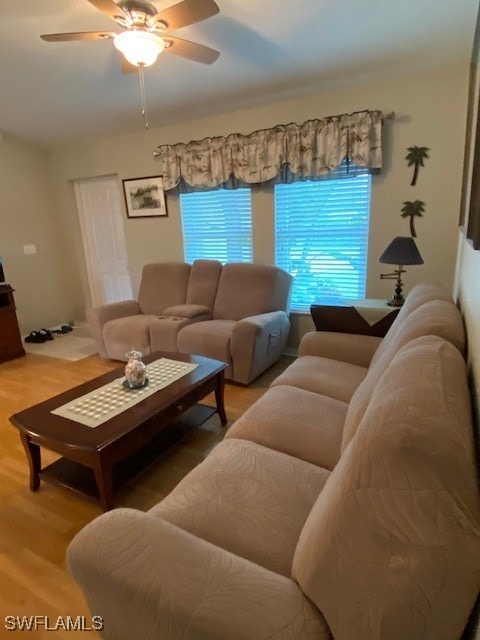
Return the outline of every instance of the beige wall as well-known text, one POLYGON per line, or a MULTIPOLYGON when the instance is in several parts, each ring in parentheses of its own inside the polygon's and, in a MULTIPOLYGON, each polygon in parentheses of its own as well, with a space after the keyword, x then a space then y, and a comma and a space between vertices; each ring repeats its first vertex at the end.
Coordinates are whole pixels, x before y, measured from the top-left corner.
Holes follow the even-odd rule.
MULTIPOLYGON (((0 148, 2 198, 0 248, 8 280, 15 286, 20 323, 24 331, 84 317, 84 309, 89 302, 80 230, 72 184, 75 179, 112 174, 122 178, 156 174, 157 170, 152 152, 156 145, 240 131, 245 133, 261 127, 366 108, 376 108, 397 113, 397 121, 384 126, 385 169, 382 175, 373 179, 367 296, 385 297, 391 294, 392 282, 380 281, 378 256, 394 235, 408 234, 408 223, 399 216, 403 200, 419 198, 426 202, 426 216, 417 222, 418 245, 425 260, 425 266, 410 268, 406 276, 407 289, 420 279, 438 279, 452 287, 455 260, 467 89, 468 67, 466 63, 436 72, 378 79, 223 115, 145 131, 140 128, 137 133, 67 145, 52 152, 52 166, 47 150, 4 135, 0 148), (408 145, 423 145, 431 148, 431 158, 421 173, 416 188, 409 187, 411 172, 403 159, 408 145), (23 244, 36 243, 38 253, 32 257, 23 254, 23 244)), ((183 249, 178 198, 168 196, 168 219, 125 220, 128 253, 135 291, 138 286, 141 268, 148 261, 183 259, 183 249)), ((259 262, 273 263, 274 251, 272 193, 259 187, 253 194, 254 234, 254 260, 259 262)), ((313 327, 309 314, 293 316, 291 345, 295 346, 303 333, 313 327)))
MULTIPOLYGON (((44 149, 3 133, 0 142, 0 191, 1 195, 0 218, 0 255, 3 260, 6 280, 13 286, 20 329, 25 333, 72 319, 73 301, 65 279, 60 226, 57 211, 54 207, 49 166, 49 153, 44 149), (35 244, 38 252, 34 255, 25 255, 23 245, 35 244)), ((67 268, 78 268, 76 264, 66 264, 67 268)))
MULTIPOLYGON (((415 75, 400 75, 354 82, 347 87, 339 87, 259 107, 144 131, 139 117, 139 132, 67 145, 53 151, 53 169, 56 202, 65 217, 65 239, 74 257, 72 287, 75 293, 74 314, 80 318, 88 299, 78 221, 71 183, 75 179, 111 174, 117 174, 119 179, 155 175, 158 169, 153 158, 153 151, 157 145, 237 132, 247 133, 262 127, 370 108, 396 112, 397 120, 384 126, 385 168, 381 176, 373 178, 367 293, 368 297, 388 297, 393 291, 392 281, 380 281, 379 255, 394 236, 409 234, 407 221, 400 217, 401 202, 418 198, 426 203, 426 215, 417 222, 418 245, 426 265, 409 268, 405 278, 407 291, 416 281, 437 279, 452 287, 455 267, 468 82, 468 61, 450 67, 415 75), (409 187, 412 171, 404 160, 407 147, 414 145, 431 147, 431 158, 422 170, 416 187, 409 187)), ((169 218, 125 219, 128 254, 135 290, 138 286, 141 266, 150 261, 184 259, 178 198, 168 196, 169 218)), ((272 263, 274 254, 273 233, 273 207, 271 193, 261 189, 253 195, 254 233, 254 261, 272 263)), ((294 318, 291 344, 313 326, 308 315, 294 318)))

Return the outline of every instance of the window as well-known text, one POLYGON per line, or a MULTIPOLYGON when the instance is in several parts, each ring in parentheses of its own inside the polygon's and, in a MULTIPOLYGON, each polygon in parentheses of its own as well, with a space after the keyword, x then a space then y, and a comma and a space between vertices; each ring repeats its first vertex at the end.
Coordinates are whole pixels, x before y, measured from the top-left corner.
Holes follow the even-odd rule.
POLYGON ((223 262, 252 262, 251 190, 247 187, 233 190, 227 190, 223 189, 210 191, 181 194, 180 199, 184 245, 185 260, 190 263, 197 259, 215 259, 223 262))
POLYGON ((347 172, 345 163, 328 179, 275 185, 275 196, 276 264, 294 276, 291 305, 294 310, 308 310, 313 301, 323 298, 356 298, 365 296, 366 274, 371 178, 366 169, 350 168, 351 177, 347 172))

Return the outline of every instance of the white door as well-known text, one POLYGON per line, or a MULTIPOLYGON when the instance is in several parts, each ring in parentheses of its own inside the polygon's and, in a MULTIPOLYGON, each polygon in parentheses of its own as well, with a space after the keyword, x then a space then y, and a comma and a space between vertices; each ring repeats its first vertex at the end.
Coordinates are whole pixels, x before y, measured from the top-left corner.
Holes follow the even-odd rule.
POLYGON ((131 299, 133 295, 127 256, 124 226, 123 222, 124 214, 119 183, 116 176, 75 181, 75 190, 83 238, 92 305, 97 305, 131 299))

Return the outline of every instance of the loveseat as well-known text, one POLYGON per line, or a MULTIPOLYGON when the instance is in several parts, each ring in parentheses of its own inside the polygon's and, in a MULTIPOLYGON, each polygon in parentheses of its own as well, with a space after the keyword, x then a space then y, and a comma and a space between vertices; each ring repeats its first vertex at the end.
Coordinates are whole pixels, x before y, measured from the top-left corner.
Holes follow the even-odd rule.
POLYGON ((465 346, 462 317, 442 286, 423 284, 413 289, 383 342, 357 336, 325 335, 319 332, 303 338, 299 356, 248 411, 230 427, 223 441, 164 499, 147 512, 118 508, 95 519, 76 536, 68 548, 67 565, 82 588, 92 613, 105 619, 105 639, 223 640, 327 640, 453 640, 461 637, 480 586, 480 513, 466 365, 462 354, 465 346))
POLYGON ((292 277, 284 271, 274 266, 245 263, 229 263, 223 266, 220 262, 211 260, 197 260, 193 264, 165 262, 145 265, 139 289, 138 301, 130 300, 87 309, 87 319, 101 357, 125 361, 125 355, 133 346, 145 355, 158 350, 207 356, 228 363, 224 377, 240 383, 248 384, 278 359, 286 345, 290 329, 288 310, 292 277))

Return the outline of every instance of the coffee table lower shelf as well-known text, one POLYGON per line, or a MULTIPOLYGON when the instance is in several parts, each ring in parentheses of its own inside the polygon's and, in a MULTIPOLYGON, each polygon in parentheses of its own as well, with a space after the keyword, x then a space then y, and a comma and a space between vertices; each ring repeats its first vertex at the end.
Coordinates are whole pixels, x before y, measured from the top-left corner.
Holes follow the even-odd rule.
MULTIPOLYGON (((217 412, 216 408, 201 404, 197 404, 187 410, 170 425, 159 432, 144 445, 131 453, 128 457, 121 460, 113 467, 113 488, 115 492, 132 480, 139 474, 155 463, 158 457, 165 452, 189 432, 202 424, 209 418, 217 412)), ((63 457, 40 470, 40 479, 51 484, 59 486, 101 505, 101 498, 93 469, 81 463, 63 457)))

